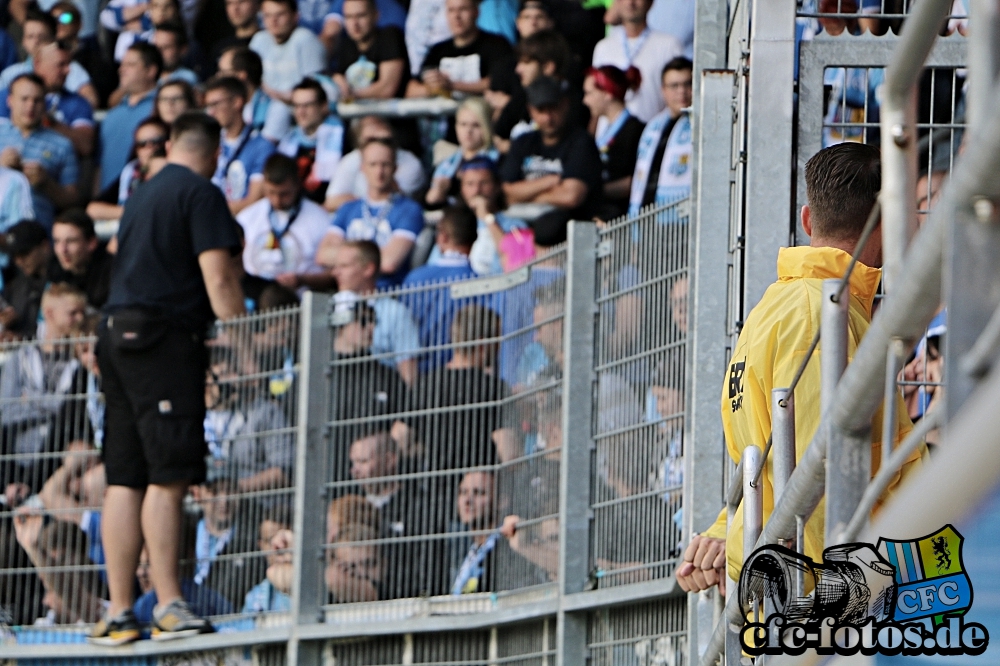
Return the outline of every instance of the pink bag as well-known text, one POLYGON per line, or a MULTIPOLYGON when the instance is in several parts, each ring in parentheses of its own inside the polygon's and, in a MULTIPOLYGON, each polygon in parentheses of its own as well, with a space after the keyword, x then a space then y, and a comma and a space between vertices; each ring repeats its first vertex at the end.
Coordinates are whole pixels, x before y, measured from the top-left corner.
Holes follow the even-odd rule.
POLYGON ((535 258, 534 232, 529 228, 520 229, 516 228, 504 235, 498 248, 501 256, 501 261, 505 272, 510 272, 526 264, 535 258))

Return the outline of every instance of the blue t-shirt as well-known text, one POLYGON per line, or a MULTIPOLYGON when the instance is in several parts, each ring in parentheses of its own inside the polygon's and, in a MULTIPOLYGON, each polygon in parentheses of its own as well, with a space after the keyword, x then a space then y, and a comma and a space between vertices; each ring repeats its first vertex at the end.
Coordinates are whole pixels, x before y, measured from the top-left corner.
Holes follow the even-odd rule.
MULTIPOLYGON (((45 97, 47 112, 58 121, 72 127, 90 126, 94 124, 92 106, 83 96, 65 90, 58 92, 48 92, 45 97)), ((10 119, 10 111, 8 101, 9 90, 0 90, 0 118, 10 119)))
MULTIPOLYGON (((0 150, 9 147, 15 147, 20 154, 22 162, 39 162, 53 181, 63 186, 75 185, 78 177, 78 167, 74 149, 70 140, 52 130, 41 128, 34 130, 28 137, 24 137, 19 129, 9 123, 2 123, 0 127, 0 150)), ((50 229, 55 212, 53 204, 35 188, 32 188, 32 198, 36 219, 50 229)))
MULTIPOLYGON (((348 240, 369 240, 375 242, 380 248, 384 248, 393 236, 400 236, 414 242, 424 226, 423 211, 415 201, 402 195, 393 195, 389 200, 378 205, 371 204, 365 199, 354 200, 343 205, 338 211, 332 223, 332 229, 348 240)), ((403 281, 409 269, 409 258, 391 275, 382 275, 377 283, 380 288, 397 285, 403 281)))
POLYGON ((127 162, 132 147, 134 132, 138 125, 152 114, 155 90, 151 90, 134 106, 129 105, 127 97, 107 114, 100 127, 100 145, 101 155, 100 159, 101 175, 100 190, 103 190, 119 178, 122 170, 127 162))
POLYGON ((517 35, 515 24, 518 11, 518 2, 514 0, 482 0, 479 6, 479 17, 476 24, 481 30, 503 36, 512 44, 517 43, 517 35))
MULTIPOLYGON (((445 284, 439 287, 401 294, 399 299, 408 307, 416 321, 419 330, 421 346, 425 348, 447 344, 450 340, 450 330, 453 317, 459 306, 450 296, 450 287, 445 284)), ((477 276, 472 269, 467 255, 449 252, 440 255, 437 260, 414 269, 407 276, 403 283, 403 287, 446 283, 473 278, 477 276)), ((448 361, 451 353, 443 352, 438 354, 420 356, 419 369, 424 372, 448 361)))
POLYGON ((220 151, 216 171, 212 179, 213 184, 220 188, 228 202, 243 200, 247 196, 251 180, 255 177, 261 177, 265 161, 275 150, 275 145, 260 136, 254 136, 250 127, 246 127, 234 143, 224 139, 220 143, 220 151))

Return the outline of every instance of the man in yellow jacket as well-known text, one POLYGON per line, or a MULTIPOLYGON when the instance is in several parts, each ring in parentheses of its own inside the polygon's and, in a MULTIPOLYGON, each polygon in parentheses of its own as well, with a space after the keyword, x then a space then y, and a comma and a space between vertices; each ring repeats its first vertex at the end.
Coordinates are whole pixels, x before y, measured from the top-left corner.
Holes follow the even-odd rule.
MULTIPOLYGON (((781 248, 777 263, 778 278, 750 313, 738 341, 722 391, 722 417, 727 448, 734 461, 739 461, 746 446, 755 445, 763 450, 771 433, 771 389, 789 387, 819 326, 823 280, 843 277, 881 186, 879 150, 862 144, 844 143, 820 151, 806 165, 807 205, 802 208, 801 223, 811 242, 808 247, 781 248)), ((684 590, 698 591, 725 581, 724 561, 731 580, 738 580, 743 558, 742 509, 741 504, 727 535, 725 507, 714 525, 692 541, 675 576, 684 590)), ((848 357, 852 358, 871 321, 872 307, 881 276, 881 235, 877 229, 861 252, 850 278, 848 357)), ((795 391, 796 458, 800 460, 820 424, 820 364, 818 350, 808 363, 795 391)), ((824 544, 824 505, 822 501, 805 526, 804 553, 819 562, 824 544)), ((881 459, 881 408, 872 419, 872 475, 877 472, 881 459)), ((771 461, 769 457, 763 480, 763 516, 766 523, 774 506, 771 461)), ((913 428, 900 398, 897 429, 900 441, 913 428)), ((921 457, 918 451, 905 464, 900 475, 905 475, 921 457)))

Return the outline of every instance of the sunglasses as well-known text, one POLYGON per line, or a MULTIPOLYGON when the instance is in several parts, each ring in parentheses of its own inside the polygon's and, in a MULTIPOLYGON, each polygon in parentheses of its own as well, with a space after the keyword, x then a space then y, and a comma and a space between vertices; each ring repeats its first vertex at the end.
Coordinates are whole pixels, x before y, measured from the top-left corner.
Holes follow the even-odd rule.
POLYGON ((160 138, 148 139, 135 142, 136 148, 142 148, 154 146, 160 146, 164 145, 166 141, 165 136, 160 138))

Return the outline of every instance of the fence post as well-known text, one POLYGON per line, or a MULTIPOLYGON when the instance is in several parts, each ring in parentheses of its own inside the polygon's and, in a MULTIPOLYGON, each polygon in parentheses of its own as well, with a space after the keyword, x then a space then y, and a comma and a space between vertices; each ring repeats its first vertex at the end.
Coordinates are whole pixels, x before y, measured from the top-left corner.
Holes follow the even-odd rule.
MULTIPOLYGON (((752 553, 763 526, 763 479, 754 482, 757 470, 762 463, 762 450, 754 445, 750 445, 744 449, 742 457, 743 511, 743 550, 742 559, 745 563, 752 553)), ((741 663, 742 647, 740 643, 739 633, 742 628, 734 625, 726 618, 726 666, 737 666, 741 663)), ((739 595, 738 580, 735 589, 727 590, 727 596, 739 595)))
MULTIPOLYGON (((323 489, 327 467, 328 447, 329 363, 332 343, 329 322, 329 298, 325 295, 306 291, 301 305, 298 390, 298 421, 296 451, 294 506, 294 543, 293 562, 295 574, 292 590, 292 615, 295 626, 322 622, 322 592, 325 588, 323 554, 321 547, 325 537, 325 497, 323 489)), ((288 664, 298 666, 320 666, 322 662, 322 643, 318 641, 307 642, 299 640, 293 631, 288 647, 288 664)))
MULTIPOLYGON (((562 442, 559 493, 559 560, 558 583, 560 596, 583 591, 587 583, 589 566, 591 461, 593 445, 592 416, 594 389, 594 354, 596 250, 596 228, 592 222, 569 222, 566 268, 566 306, 564 318, 564 353, 562 413, 562 442)), ((560 608, 557 618, 557 666, 574 666, 585 663, 587 658, 587 612, 570 613, 560 608)))

